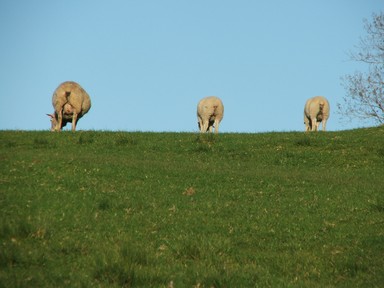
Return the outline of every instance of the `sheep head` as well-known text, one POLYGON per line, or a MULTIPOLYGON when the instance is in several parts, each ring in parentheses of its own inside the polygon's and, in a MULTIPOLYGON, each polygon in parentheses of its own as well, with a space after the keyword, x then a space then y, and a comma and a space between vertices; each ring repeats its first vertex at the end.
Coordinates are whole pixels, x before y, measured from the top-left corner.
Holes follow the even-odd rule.
POLYGON ((58 123, 58 122, 54 114, 45 114, 50 117, 51 124, 51 128, 50 131, 58 131, 57 127, 58 123))

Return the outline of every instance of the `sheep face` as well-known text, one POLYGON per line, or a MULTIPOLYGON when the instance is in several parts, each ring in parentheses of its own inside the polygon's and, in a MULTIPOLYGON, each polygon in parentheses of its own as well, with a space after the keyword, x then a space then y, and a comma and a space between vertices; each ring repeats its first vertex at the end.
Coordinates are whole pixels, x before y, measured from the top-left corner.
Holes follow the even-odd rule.
POLYGON ((58 126, 58 122, 56 117, 55 114, 48 114, 46 115, 50 117, 51 126, 50 131, 57 131, 61 130, 56 126, 58 126))
POLYGON ((62 122, 61 127, 59 127, 59 123, 55 114, 48 114, 46 115, 50 117, 51 125, 50 131, 59 131, 64 127, 65 127, 68 122, 72 122, 72 119, 70 118, 63 117, 63 121, 62 122))

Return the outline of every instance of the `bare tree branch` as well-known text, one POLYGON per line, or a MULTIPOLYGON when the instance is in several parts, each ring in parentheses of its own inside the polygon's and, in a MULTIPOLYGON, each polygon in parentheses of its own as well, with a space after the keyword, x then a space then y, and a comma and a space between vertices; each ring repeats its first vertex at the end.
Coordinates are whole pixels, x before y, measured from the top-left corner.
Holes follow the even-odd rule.
POLYGON ((346 91, 346 95, 343 99, 343 104, 338 103, 338 108, 341 113, 350 118, 357 117, 361 119, 372 119, 377 123, 384 124, 384 13, 372 14, 372 21, 364 20, 364 27, 367 34, 364 38, 360 38, 359 44, 355 47, 359 52, 350 52, 349 56, 351 60, 363 63, 367 65, 367 72, 357 72, 353 74, 342 77, 342 83, 346 91))

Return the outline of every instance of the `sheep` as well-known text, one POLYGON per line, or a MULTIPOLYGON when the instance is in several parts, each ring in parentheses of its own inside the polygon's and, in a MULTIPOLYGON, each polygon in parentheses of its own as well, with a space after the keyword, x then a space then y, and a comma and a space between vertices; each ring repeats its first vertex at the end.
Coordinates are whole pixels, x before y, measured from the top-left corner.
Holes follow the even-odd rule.
POLYGON ((198 126, 201 133, 208 132, 206 131, 212 132, 213 128, 215 128, 215 133, 218 133, 220 123, 223 118, 224 112, 224 107, 221 99, 215 96, 209 96, 200 100, 197 107, 198 126))
POLYGON ((330 113, 330 106, 328 101, 325 97, 321 96, 316 96, 307 100, 304 109, 304 117, 305 131, 318 131, 320 123, 322 123, 322 130, 326 132, 326 123, 329 117, 330 113))
POLYGON ((51 119, 51 131, 60 131, 68 122, 72 122, 72 131, 75 131, 77 123, 81 117, 85 115, 91 108, 91 101, 89 96, 87 93, 77 82, 68 81, 59 85, 53 94, 52 99, 52 104, 54 108, 54 114, 47 114, 51 119))

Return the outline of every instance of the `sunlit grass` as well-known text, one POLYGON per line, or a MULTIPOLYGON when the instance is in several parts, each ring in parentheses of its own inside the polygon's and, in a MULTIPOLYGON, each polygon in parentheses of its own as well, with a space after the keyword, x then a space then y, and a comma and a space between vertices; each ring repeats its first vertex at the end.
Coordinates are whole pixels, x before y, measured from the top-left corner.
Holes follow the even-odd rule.
POLYGON ((383 127, 342 132, 238 134, 203 135, 188 133, 65 132, 61 133, 0 131, 0 287, 49 287, 56 286, 79 287, 321 287, 379 287, 384 281, 382 270, 384 245, 382 178, 384 170, 383 127))

